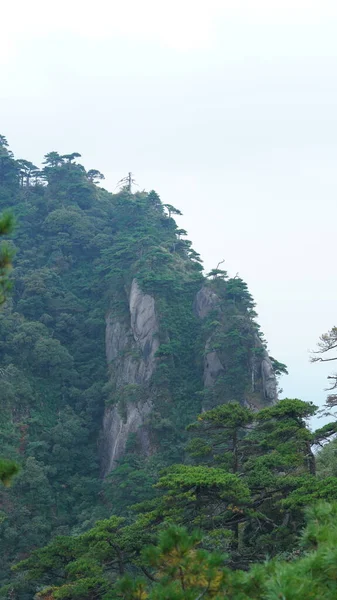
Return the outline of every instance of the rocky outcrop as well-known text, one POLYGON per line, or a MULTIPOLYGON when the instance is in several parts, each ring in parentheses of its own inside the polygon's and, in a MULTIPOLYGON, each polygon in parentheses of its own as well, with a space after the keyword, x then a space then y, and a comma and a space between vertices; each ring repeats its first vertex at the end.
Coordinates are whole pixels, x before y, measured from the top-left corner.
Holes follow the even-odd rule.
POLYGON ((197 293, 194 302, 194 311, 197 317, 204 319, 208 315, 210 311, 218 309, 219 305, 219 299, 217 296, 210 288, 203 286, 197 293))
MULTIPOLYGON (((128 311, 124 317, 117 315, 113 310, 106 315, 106 353, 111 379, 111 397, 104 414, 102 442, 101 446, 103 471, 104 476, 117 466, 125 451, 127 441, 130 434, 136 434, 141 453, 148 457, 154 449, 151 445, 148 422, 153 406, 154 391, 152 377, 156 369, 159 344, 159 327, 154 297, 143 292, 135 278, 128 293, 128 311)), ((232 347, 226 336, 233 330, 233 318, 241 320, 243 332, 247 332, 247 342, 245 346, 245 379, 238 396, 243 405, 249 406, 254 410, 266 405, 273 405, 277 400, 277 383, 272 362, 257 333, 251 326, 248 315, 238 313, 226 309, 224 302, 208 285, 204 285, 195 296, 193 310, 200 323, 200 335, 204 335, 203 372, 204 402, 202 408, 204 410, 223 402, 232 400, 233 373, 237 371, 232 359, 232 347)), ((173 362, 170 368, 175 368, 173 362)))
POLYGON ((255 363, 254 368, 255 374, 261 381, 261 386, 264 403, 272 406, 278 401, 278 392, 277 381, 272 362, 266 349, 257 334, 255 336, 255 347, 259 349, 261 354, 257 366, 255 363))
POLYGON ((266 350, 261 363, 261 369, 262 379, 264 398, 267 404, 275 404, 278 398, 277 385, 276 377, 274 372, 273 365, 266 350))
POLYGON ((151 412, 152 404, 150 400, 144 402, 126 406, 126 414, 122 416, 117 405, 106 409, 103 421, 103 438, 102 459, 103 474, 106 475, 117 466, 119 460, 124 454, 126 443, 130 433, 137 433, 140 441, 142 452, 146 457, 150 452, 150 443, 148 433, 144 425, 147 415, 151 412))
POLYGON ((123 385, 136 383, 141 384, 149 381, 155 368, 155 355, 159 346, 158 335, 158 324, 156 315, 154 298, 142 292, 136 280, 133 280, 129 295, 129 317, 123 320, 112 312, 108 313, 106 320, 106 354, 108 365, 111 369, 115 384, 117 388, 123 385))
MULTIPOLYGON (((225 372, 224 366, 223 366, 217 353, 211 349, 211 343, 212 339, 211 336, 206 340, 204 358, 204 369, 203 378, 205 387, 212 387, 220 375, 225 372)), ((203 286, 196 295, 194 303, 194 311, 197 317, 204 320, 212 310, 219 310, 219 299, 215 293, 209 288, 203 286)))
POLYGON ((218 378, 220 376, 225 373, 225 369, 221 362, 217 352, 212 350, 207 351, 209 347, 211 342, 211 338, 209 338, 206 343, 204 359, 204 386, 207 388, 212 387, 218 378))
POLYGON ((106 408, 103 421, 102 450, 103 473, 106 474, 114 468, 125 451, 126 442, 130 433, 137 433, 144 454, 150 454, 150 442, 145 426, 145 421, 152 408, 149 389, 149 383, 154 371, 156 362, 156 353, 159 347, 158 332, 158 322, 155 309, 155 302, 153 297, 143 292, 135 279, 132 283, 129 295, 129 314, 127 318, 123 319, 110 312, 106 318, 106 355, 111 374, 112 394, 112 406, 106 408), (142 392, 139 399, 136 393, 132 400, 125 401, 122 407, 118 392, 126 386, 139 386, 142 392))
POLYGON ((140 376, 144 382, 149 380, 153 373, 155 366, 155 354, 159 347, 158 332, 158 323, 155 308, 155 302, 152 296, 143 293, 135 279, 132 283, 130 292, 129 305, 131 321, 131 329, 133 337, 137 345, 141 352, 140 369, 140 376))
MULTIPOLYGON (((277 382, 272 362, 258 335, 255 335, 255 347, 260 350, 260 357, 252 360, 252 391, 253 395, 259 388, 262 404, 272 405, 276 403, 278 398, 277 387, 277 382)), ((222 361, 218 352, 212 349, 212 334, 206 339, 204 357, 204 371, 203 376, 205 388, 212 388, 221 376, 226 373, 226 366, 222 361)), ((226 325, 221 314, 220 303, 219 298, 209 287, 203 286, 196 295, 194 306, 194 311, 197 317, 203 320, 208 316, 211 311, 217 311, 218 316, 224 328, 226 325)), ((248 398, 242 398, 243 403, 254 406, 248 398)))

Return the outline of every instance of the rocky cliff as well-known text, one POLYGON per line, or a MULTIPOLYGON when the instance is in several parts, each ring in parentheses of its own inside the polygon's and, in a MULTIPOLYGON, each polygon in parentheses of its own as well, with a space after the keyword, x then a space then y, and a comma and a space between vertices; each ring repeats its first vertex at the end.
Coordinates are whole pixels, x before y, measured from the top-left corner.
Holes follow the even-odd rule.
POLYGON ((135 279, 133 279, 130 290, 128 307, 129 313, 126 319, 122 320, 111 312, 106 315, 106 355, 111 377, 113 399, 117 402, 114 406, 106 406, 103 422, 103 438, 102 453, 104 474, 114 468, 123 454, 129 434, 137 432, 142 450, 145 455, 150 451, 149 437, 145 426, 146 418, 151 410, 152 404, 149 384, 155 368, 156 358, 156 353, 159 347, 158 333, 159 327, 155 309, 155 301, 151 295, 143 293, 135 279))
MULTIPOLYGON (((272 405, 276 403, 277 399, 277 381, 272 362, 267 351, 256 332, 253 337, 251 369, 251 386, 250 393, 247 389, 244 396, 240 399, 242 403, 247 403, 254 406, 253 396, 256 391, 259 392, 255 396, 255 405, 257 409, 264 403, 272 405)), ((214 332, 206 339, 205 346, 203 379, 205 388, 212 388, 216 383, 226 372, 226 361, 221 358, 226 351, 225 344, 217 349, 213 349, 214 332)), ((203 320, 212 312, 216 313, 218 320, 218 329, 225 330, 229 326, 226 322, 226 316, 221 309, 221 305, 219 297, 208 287, 203 286, 196 295, 194 309, 198 317, 203 320)))
MULTIPOLYGON (((140 451, 146 457, 156 450, 151 434, 150 417, 153 410, 160 419, 156 402, 156 385, 154 381, 156 366, 161 364, 160 351, 160 335, 161 325, 154 296, 144 292, 134 277, 128 295, 128 311, 122 320, 111 311, 106 316, 106 353, 111 379, 111 400, 113 404, 106 407, 103 422, 102 449, 103 473, 107 474, 118 465, 124 454, 130 434, 136 434, 140 451)), ((224 299, 212 287, 212 281, 203 285, 194 296, 191 311, 197 319, 200 380, 202 384, 198 392, 203 398, 201 405, 195 402, 195 414, 200 410, 234 399, 255 409, 265 405, 273 405, 277 400, 277 382, 271 359, 248 315, 226 310, 224 299), (233 322, 240 320, 241 329, 245 330, 246 339, 239 339, 239 352, 245 354, 242 366, 236 363, 233 375, 233 355, 238 349, 233 347, 233 322), (233 376, 245 379, 234 383, 233 376)), ((178 341, 171 335, 165 341, 173 346, 178 341)), ((174 360, 170 362, 170 369, 175 370, 174 360)), ((175 308, 179 312, 179 302, 175 308)))
POLYGON ((124 515, 126 506, 152 497, 155 477, 162 468, 184 460, 188 426, 203 409, 234 399, 256 406, 275 402, 275 364, 279 371, 281 364, 269 360, 254 314, 254 304, 243 281, 216 270, 206 276, 199 256, 172 216, 181 213, 171 205, 164 205, 155 191, 131 193, 126 188, 113 195, 93 182, 102 175, 95 169, 87 170, 76 162, 77 152, 63 156, 54 151, 45 155, 40 169, 27 160, 15 160, 4 137, 0 135, 1 174, 0 181, 0 210, 13 212, 18 224, 13 233, 15 252, 12 297, 0 314, 0 404, 0 454, 16 461, 22 469, 11 489, 0 489, 0 503, 7 516, 1 520, 0 534, 2 551, 0 582, 12 563, 49 540, 52 535, 79 531, 115 510, 124 515))

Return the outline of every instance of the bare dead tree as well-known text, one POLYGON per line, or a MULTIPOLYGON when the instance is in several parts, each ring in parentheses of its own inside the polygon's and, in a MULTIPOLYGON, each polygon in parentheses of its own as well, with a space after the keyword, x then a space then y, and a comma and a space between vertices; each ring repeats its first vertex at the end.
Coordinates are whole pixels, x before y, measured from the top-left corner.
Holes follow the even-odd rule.
POLYGON ((134 180, 132 176, 132 172, 129 172, 127 176, 123 178, 118 182, 116 187, 122 188, 126 188, 130 194, 131 192, 132 194, 132 185, 137 185, 136 181, 134 180))
POLYGON ((225 261, 225 259, 223 259, 220 261, 219 262, 216 267, 215 270, 218 270, 221 264, 223 264, 225 261))

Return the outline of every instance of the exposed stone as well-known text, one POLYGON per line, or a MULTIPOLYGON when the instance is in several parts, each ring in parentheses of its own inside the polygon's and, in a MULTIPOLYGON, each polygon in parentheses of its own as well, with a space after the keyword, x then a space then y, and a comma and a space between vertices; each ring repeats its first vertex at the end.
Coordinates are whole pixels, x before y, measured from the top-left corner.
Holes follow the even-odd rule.
MULTIPOLYGON (((264 347, 258 335, 255 335, 255 343, 257 347, 263 348, 262 356, 259 361, 258 365, 253 368, 259 372, 260 382, 260 388, 263 395, 263 401, 268 404, 275 404, 278 398, 277 389, 277 382, 272 363, 267 351, 264 347)), ((205 388, 213 387, 219 377, 224 374, 226 370, 219 357, 219 353, 213 350, 208 351, 211 346, 212 337, 208 337, 205 346, 204 369, 204 384, 205 388)), ((196 295, 194 303, 194 312, 200 319, 204 319, 212 310, 219 309, 219 299, 215 293, 207 287, 203 286, 196 295)), ((249 400, 243 398, 242 401, 244 403, 249 400)))
POLYGON ((255 343, 257 347, 263 349, 261 361, 260 365, 261 369, 262 386, 264 401, 267 403, 272 405, 276 403, 278 399, 277 382, 276 376, 273 367, 271 360, 268 353, 266 349, 263 345, 258 335, 255 335, 255 343))
MULTIPOLYGON (((141 393, 132 398, 106 408, 103 422, 102 451, 103 473, 105 475, 115 468, 125 451, 126 443, 130 433, 136 433, 143 455, 148 456, 151 452, 151 448, 147 423, 148 416, 152 409, 150 382, 156 367, 156 353, 159 347, 159 328, 154 297, 143 292, 134 278, 129 295, 129 315, 123 319, 112 313, 108 314, 106 320, 106 354, 111 374, 111 379, 116 401, 124 386, 141 385, 141 393)), ((256 411, 262 404, 273 405, 277 400, 277 383, 271 360, 257 333, 255 339, 255 347, 262 350, 257 353, 252 366, 252 392, 241 399, 242 404, 252 406, 256 411)), ((209 389, 214 386, 219 378, 226 373, 226 366, 223 362, 226 351, 226 347, 217 351, 212 349, 212 334, 205 343, 203 375, 204 387, 209 389)), ((196 295, 193 307, 195 315, 202 320, 213 310, 217 311, 220 328, 226 329, 225 315, 221 311, 219 298, 209 287, 203 286, 196 295)))
POLYGON ((207 287, 203 286, 196 295, 194 303, 194 312, 200 319, 204 319, 212 309, 213 310, 218 307, 219 303, 219 299, 215 293, 207 287))
POLYGON ((261 369, 263 388, 264 397, 265 401, 269 404, 275 404, 278 398, 277 389, 277 383, 276 378, 272 364, 270 358, 266 352, 264 357, 261 363, 261 369))
POLYGON ((140 288, 136 280, 134 279, 131 286, 129 304, 131 320, 131 327, 134 340, 142 352, 142 362, 144 366, 142 374, 143 382, 149 380, 153 373, 155 366, 155 354, 159 347, 158 332, 158 323, 155 308, 155 302, 153 297, 148 294, 144 294, 140 288))
POLYGON ((220 375, 224 374, 225 370, 220 360, 216 351, 207 352, 207 348, 209 345, 210 339, 206 345, 206 351, 204 361, 204 384, 205 388, 213 386, 220 375))
POLYGON ((103 473, 106 475, 117 466, 118 462, 124 454, 127 440, 130 433, 137 433, 141 446, 143 455, 147 455, 150 451, 150 444, 147 431, 144 427, 145 418, 151 411, 152 405, 149 400, 140 404, 135 405, 128 404, 126 408, 126 416, 125 421, 120 414, 117 406, 106 409, 103 421, 103 429, 104 435, 102 447, 103 466, 103 473))
MULTIPOLYGON (((212 387, 219 376, 224 373, 225 370, 216 351, 207 351, 211 344, 211 338, 209 338, 206 343, 205 347, 204 366, 204 374, 203 378, 205 387, 212 387)), ((197 317, 203 319, 213 310, 218 308, 219 304, 219 300, 217 296, 210 288, 203 286, 196 295, 193 308, 197 317)))
MULTIPOLYGON (((133 280, 129 296, 129 318, 124 321, 110 312, 106 317, 106 352, 107 360, 111 370, 111 377, 116 393, 124 386, 129 384, 148 385, 154 371, 156 362, 155 354, 159 347, 158 330, 158 322, 155 310, 155 302, 153 297, 143 292, 137 282, 133 280)), ((151 401, 148 399, 126 404, 124 419, 120 414, 118 406, 107 407, 104 414, 102 442, 103 471, 105 475, 114 468, 124 452, 127 440, 129 434, 137 432, 144 454, 149 454, 150 446, 147 432, 144 426, 144 422, 152 407, 151 401)))

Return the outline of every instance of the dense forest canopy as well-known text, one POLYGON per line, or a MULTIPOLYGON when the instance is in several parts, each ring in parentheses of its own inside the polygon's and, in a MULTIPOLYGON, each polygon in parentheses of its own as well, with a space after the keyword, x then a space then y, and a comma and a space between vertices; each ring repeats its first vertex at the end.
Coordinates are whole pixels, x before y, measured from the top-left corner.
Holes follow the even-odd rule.
MULTIPOLYGON (((128 183, 113 195, 98 185, 105 177, 96 169, 84 170, 77 151, 63 156, 54 151, 47 153, 41 167, 12 155, 5 137, 0 135, 0 236, 8 239, 0 254, 0 434, 0 480, 11 487, 0 487, 1 597, 12 599, 168 599, 231 598, 235 600, 313 598, 336 598, 335 570, 337 478, 335 419, 313 433, 307 420, 318 411, 316 406, 298 399, 277 399, 277 378, 287 370, 284 364, 268 355, 251 294, 241 277, 230 277, 220 264, 205 276, 200 256, 172 217, 182 213, 171 204, 163 204, 155 191, 133 193, 128 183)), ((320 352, 334 350, 334 329, 321 339, 320 352)))

